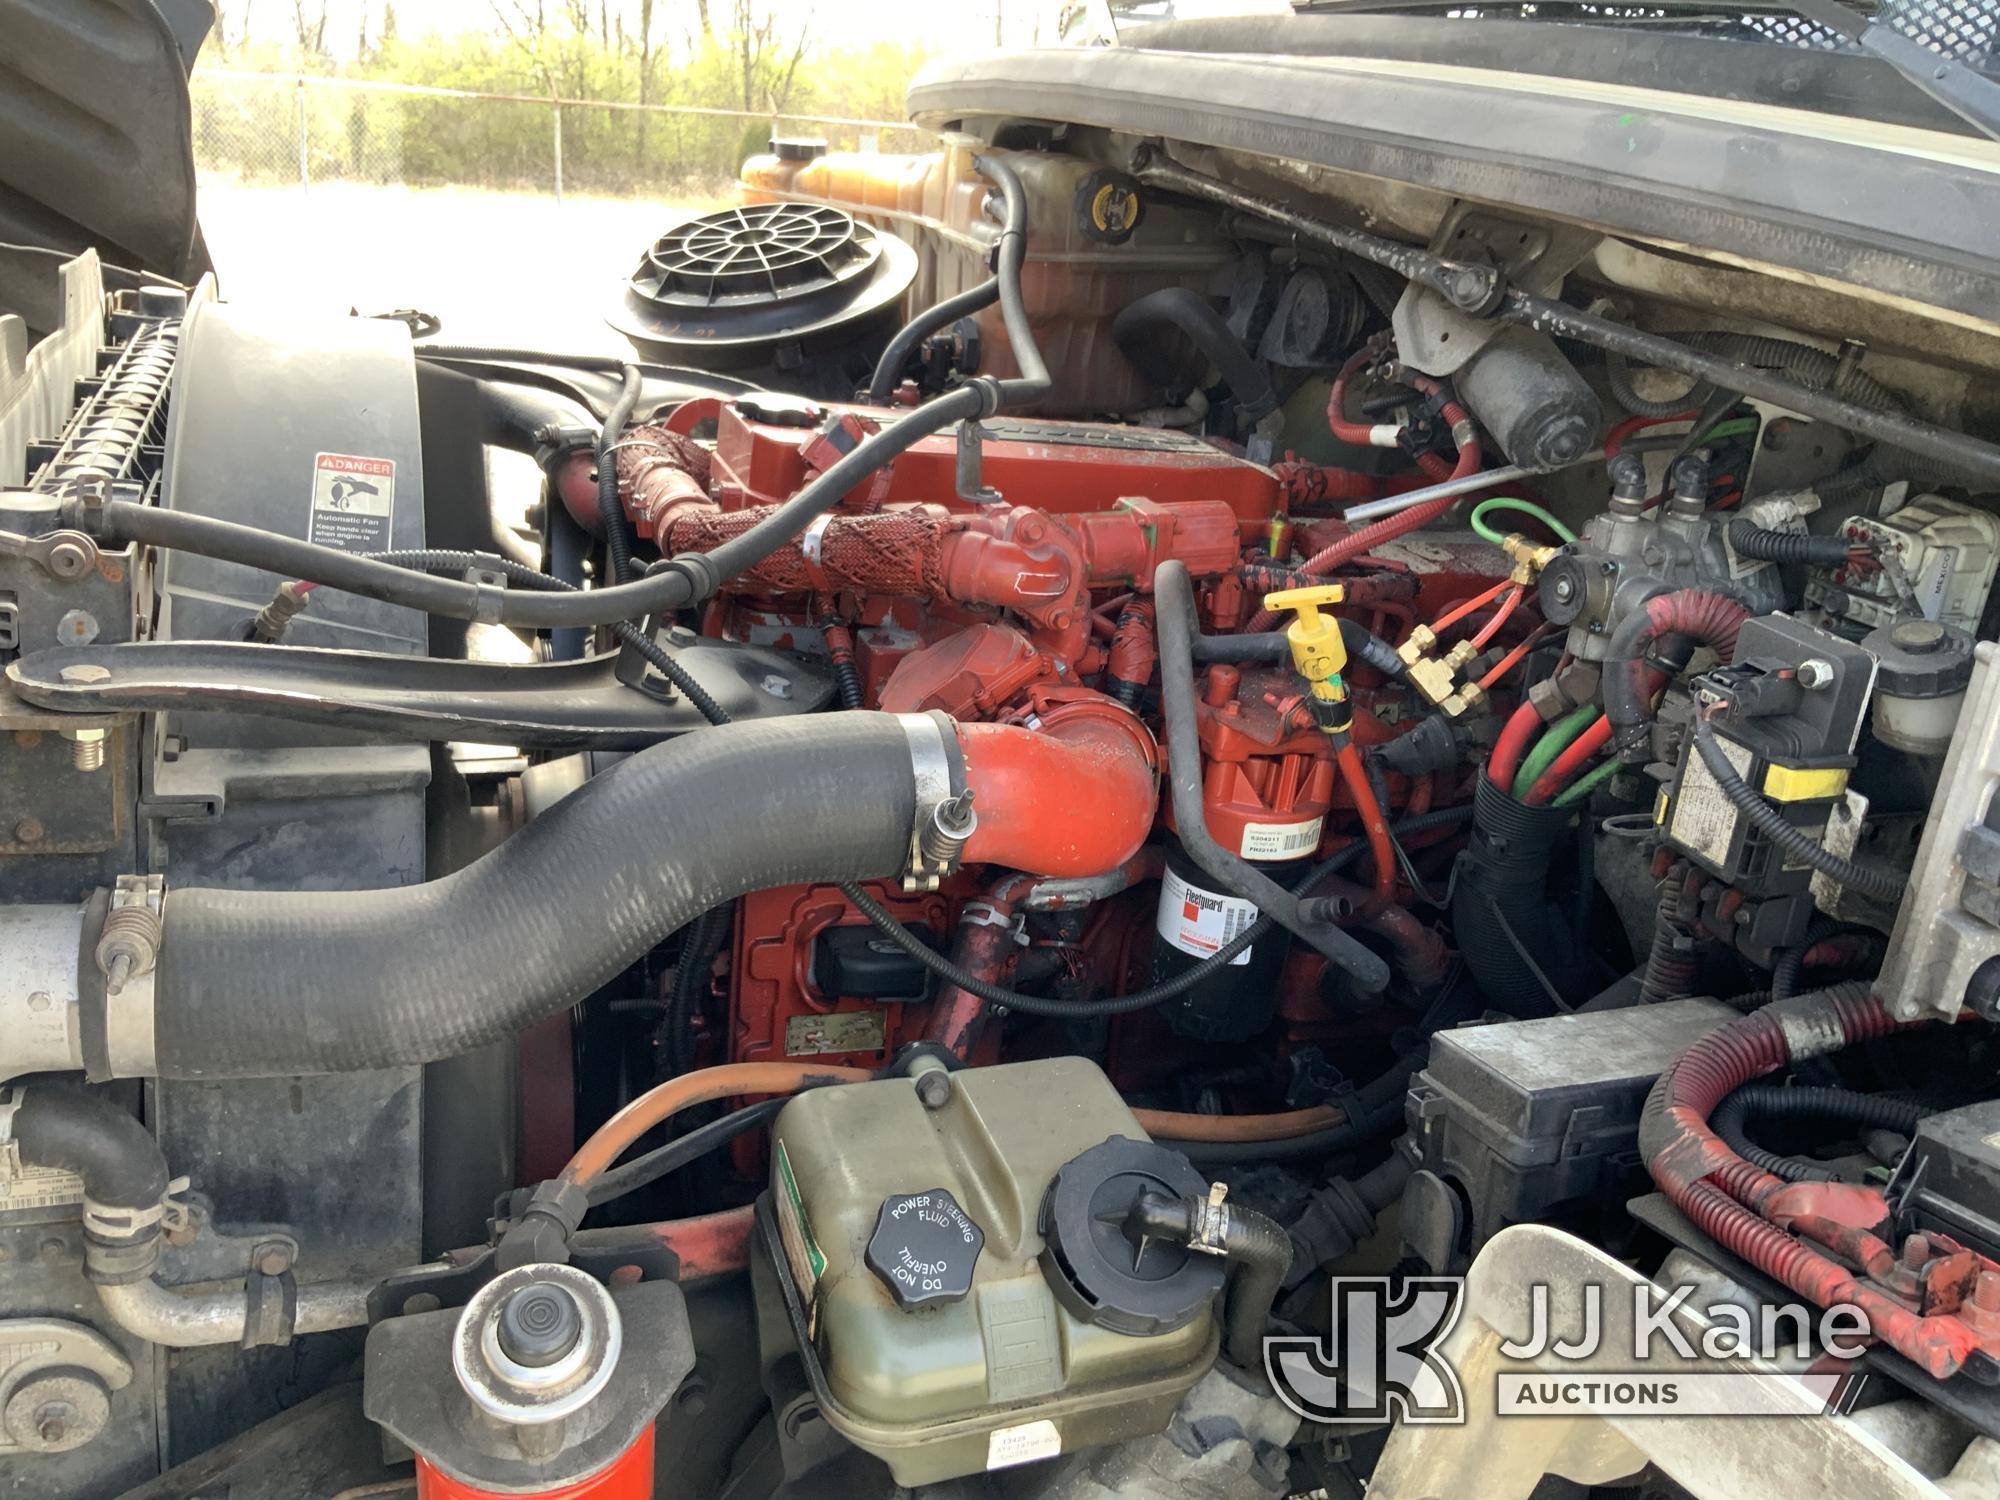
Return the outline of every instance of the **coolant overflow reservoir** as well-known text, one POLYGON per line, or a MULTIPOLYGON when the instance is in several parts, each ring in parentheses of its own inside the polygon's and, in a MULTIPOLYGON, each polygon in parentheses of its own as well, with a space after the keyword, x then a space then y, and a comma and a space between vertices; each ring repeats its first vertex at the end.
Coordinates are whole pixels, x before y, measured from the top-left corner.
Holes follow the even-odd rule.
POLYGON ((933 1483, 1164 1429, 1183 1395, 1213 1361, 1219 1339, 1215 1304, 1225 1271, 1219 1259, 1133 1238, 1124 1225, 1129 1202, 1148 1189, 1184 1196, 1205 1194, 1206 1184, 1183 1157, 1150 1142, 1103 1073, 1084 1058, 1060 1058, 957 1072, 928 1108, 909 1079, 813 1090, 788 1103, 774 1126, 772 1190, 762 1210, 765 1236, 825 1419, 857 1446, 885 1460, 900 1485, 933 1483))

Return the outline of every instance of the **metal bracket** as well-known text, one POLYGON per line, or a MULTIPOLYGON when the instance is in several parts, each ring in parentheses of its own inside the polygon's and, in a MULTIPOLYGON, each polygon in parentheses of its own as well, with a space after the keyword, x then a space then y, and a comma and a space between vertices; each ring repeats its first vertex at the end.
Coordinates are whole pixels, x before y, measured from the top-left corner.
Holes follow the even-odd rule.
POLYGON ((956 442, 955 491, 957 498, 978 507, 1001 503, 1003 499, 1001 492, 984 484, 982 446, 985 434, 982 424, 976 420, 964 420, 959 424, 956 442))
POLYGON ((83 576, 96 566, 100 551, 95 540, 81 531, 62 529, 32 537, 0 530, 0 554, 21 557, 35 562, 53 577, 67 581, 83 576))

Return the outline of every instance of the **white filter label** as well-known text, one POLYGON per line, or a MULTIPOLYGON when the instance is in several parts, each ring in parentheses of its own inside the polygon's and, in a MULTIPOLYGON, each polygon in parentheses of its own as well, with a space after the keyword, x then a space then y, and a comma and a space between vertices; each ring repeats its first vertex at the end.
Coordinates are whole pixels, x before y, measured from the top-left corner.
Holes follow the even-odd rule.
POLYGON ((314 459, 308 541, 353 553, 389 550, 395 491, 395 466, 392 460, 365 456, 320 452, 314 459))
MULTIPOLYGON (((1159 934, 1179 950, 1201 958, 1210 957, 1255 922, 1259 911, 1250 901, 1205 890, 1186 881, 1170 868, 1164 874, 1156 924, 1159 934)), ((1247 948, 1230 961, 1232 966, 1249 964, 1253 949, 1247 948)))
POLYGON ((1045 1419, 1018 1425, 996 1429, 990 1434, 986 1468, 991 1471, 1057 1456, 1061 1451, 1060 1433, 1053 1421, 1045 1419))
POLYGON ((1305 821, 1276 823, 1252 822, 1245 824, 1238 852, 1244 859, 1278 861, 1303 858, 1315 852, 1322 838, 1323 818, 1317 817, 1305 821))

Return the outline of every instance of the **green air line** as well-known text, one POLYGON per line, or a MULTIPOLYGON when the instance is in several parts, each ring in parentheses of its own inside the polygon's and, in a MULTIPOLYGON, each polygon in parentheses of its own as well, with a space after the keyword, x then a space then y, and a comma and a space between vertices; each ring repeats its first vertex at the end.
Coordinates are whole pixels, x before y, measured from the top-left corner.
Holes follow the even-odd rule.
POLYGON ((1600 785, 1619 769, 1620 762, 1614 757, 1596 767, 1554 799, 1552 805, 1556 807, 1570 806, 1585 799, 1600 785))
POLYGON ((1517 800, 1525 799, 1527 793, 1555 760, 1599 715, 1599 709, 1593 705, 1584 705, 1574 710, 1549 728, 1523 762, 1514 783, 1513 794, 1517 800))
POLYGON ((1563 544, 1576 542, 1576 535, 1545 508, 1533 502, 1520 498, 1503 496, 1486 499, 1474 508, 1470 521, 1472 529, 1483 539, 1497 545, 1501 543, 1504 535, 1484 520, 1490 512, 1504 510, 1528 515, 1548 527, 1563 544))

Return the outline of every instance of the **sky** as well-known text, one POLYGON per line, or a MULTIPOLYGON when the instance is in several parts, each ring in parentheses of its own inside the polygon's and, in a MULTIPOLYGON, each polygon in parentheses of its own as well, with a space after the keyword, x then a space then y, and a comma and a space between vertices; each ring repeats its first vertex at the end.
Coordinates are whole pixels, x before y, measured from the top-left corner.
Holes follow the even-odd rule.
MULTIPOLYGON (((1006 45, 1031 45, 1038 13, 1053 14, 1054 0, 759 0, 760 11, 766 6, 786 15, 809 14, 814 38, 864 44, 880 40, 918 43, 936 51, 992 47, 996 38, 996 9, 1006 45)), ((493 0, 394 0, 399 33, 407 39, 428 32, 445 34, 496 29, 493 0)), ((293 0, 222 0, 223 19, 233 39, 247 26, 257 40, 286 41, 294 35, 293 0)), ((328 17, 327 38, 336 57, 353 53, 365 14, 371 34, 379 22, 383 0, 323 0, 328 17)), ((658 25, 672 34, 693 29, 694 0, 657 0, 658 25)), ((637 14, 633 0, 609 0, 614 13, 637 14)), ((712 12, 726 16, 730 0, 711 0, 712 12)), ((308 14, 317 15, 322 0, 303 0, 308 14)), ((551 13, 559 13, 563 0, 544 0, 551 13)))

